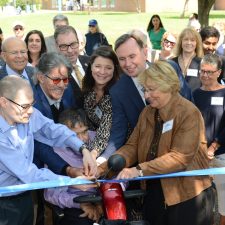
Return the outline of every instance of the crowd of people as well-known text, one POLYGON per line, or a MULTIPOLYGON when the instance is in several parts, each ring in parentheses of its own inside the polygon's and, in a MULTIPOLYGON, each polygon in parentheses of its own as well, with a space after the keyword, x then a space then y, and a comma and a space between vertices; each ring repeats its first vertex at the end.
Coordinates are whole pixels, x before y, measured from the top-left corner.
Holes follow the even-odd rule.
MULTIPOLYGON (((107 160, 113 153, 125 157, 127 167, 117 174, 117 179, 124 179, 144 176, 225 166, 225 57, 220 38, 224 33, 215 26, 200 28, 197 15, 193 12, 187 25, 179 35, 165 29, 159 15, 153 14, 145 31, 135 29, 128 31, 117 38, 113 50, 105 35, 100 30, 96 19, 89 20, 87 34, 83 35, 71 25, 65 15, 57 15, 53 18, 54 34, 46 38, 40 30, 32 30, 25 34, 25 25, 17 20, 13 25, 14 36, 4 38, 0 29, 1 48, 0 71, 0 187, 5 186, 42 181, 59 179, 66 176, 72 177, 83 176, 87 178, 99 177, 104 175, 107 168, 107 160)), ((146 191, 146 195, 139 208, 135 208, 133 203, 128 205, 129 220, 138 219, 130 213, 134 208, 151 225, 214 225, 213 214, 215 203, 215 193, 217 193, 220 218, 220 225, 225 225, 225 176, 206 176, 181 177, 147 180, 137 184, 146 191)), ((71 187, 67 187, 9 194, 0 198, 0 224, 11 225, 46 225, 44 216, 46 201, 64 210, 64 216, 56 225, 89 225, 98 222, 104 211, 100 204, 88 203, 77 204, 72 201, 74 197, 97 192, 93 187, 82 189, 71 187), (36 198, 37 210, 33 208, 32 198, 36 198)), ((134 188, 131 182, 127 188, 134 188)))

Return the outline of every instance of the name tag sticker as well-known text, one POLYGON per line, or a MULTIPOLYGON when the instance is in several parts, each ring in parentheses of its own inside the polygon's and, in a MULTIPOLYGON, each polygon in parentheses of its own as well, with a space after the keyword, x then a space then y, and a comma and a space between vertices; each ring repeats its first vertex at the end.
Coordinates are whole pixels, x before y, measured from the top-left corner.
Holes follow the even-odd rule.
POLYGON ((196 69, 187 69, 187 76, 197 77, 198 75, 198 70, 196 69))
POLYGON ((173 120, 174 119, 170 120, 164 123, 163 125, 162 134, 168 131, 172 130, 173 126, 173 120))
POLYGON ((211 105, 223 105, 223 102, 224 98, 222 97, 211 97, 211 105))
POLYGON ((95 109, 95 113, 100 120, 102 116, 102 112, 101 109, 97 106, 95 109))

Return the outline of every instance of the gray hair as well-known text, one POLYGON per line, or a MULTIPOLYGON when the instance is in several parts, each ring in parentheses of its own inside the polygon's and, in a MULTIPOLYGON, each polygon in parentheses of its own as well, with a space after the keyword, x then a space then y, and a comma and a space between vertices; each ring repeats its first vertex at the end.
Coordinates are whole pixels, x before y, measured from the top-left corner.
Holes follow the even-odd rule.
POLYGON ((71 32, 76 36, 76 37, 78 41, 78 36, 76 30, 75 31, 74 27, 65 25, 63 26, 61 26, 57 27, 54 33, 54 37, 56 42, 57 42, 57 39, 60 34, 67 34, 71 32))
POLYGON ((66 25, 69 25, 68 17, 62 14, 57 14, 59 15, 54 16, 53 20, 53 24, 55 27, 55 23, 58 21, 64 21, 68 24, 66 25))
POLYGON ((47 75, 53 69, 62 66, 62 65, 66 67, 68 71, 68 73, 69 75, 72 71, 72 66, 70 62, 69 62, 65 56, 60 53, 52 52, 48 52, 50 53, 44 53, 41 57, 38 63, 35 68, 35 74, 42 73, 40 74, 47 75))
POLYGON ((5 97, 9 98, 13 100, 16 98, 18 92, 21 90, 27 89, 33 92, 30 84, 27 80, 20 77, 16 75, 9 75, 0 80, 0 97, 5 97))
POLYGON ((219 56, 215 54, 208 54, 204 55, 204 56, 201 61, 201 65, 203 64, 207 64, 211 65, 216 66, 216 67, 218 70, 221 69, 222 63, 220 56, 219 56))

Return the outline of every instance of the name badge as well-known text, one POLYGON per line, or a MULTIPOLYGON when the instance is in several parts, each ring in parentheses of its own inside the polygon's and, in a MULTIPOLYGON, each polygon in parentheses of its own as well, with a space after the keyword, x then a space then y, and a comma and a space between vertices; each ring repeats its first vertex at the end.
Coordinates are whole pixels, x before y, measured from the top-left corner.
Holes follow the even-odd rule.
POLYGON ((101 119, 102 115, 102 113, 101 109, 97 106, 95 109, 95 113, 98 118, 101 119))
POLYGON ((173 120, 174 119, 170 120, 164 123, 163 125, 162 134, 168 131, 172 130, 173 126, 173 120))
POLYGON ((224 98, 222 97, 211 97, 211 105, 223 105, 223 102, 224 98))
POLYGON ((196 69, 187 69, 187 76, 198 77, 198 70, 196 69))

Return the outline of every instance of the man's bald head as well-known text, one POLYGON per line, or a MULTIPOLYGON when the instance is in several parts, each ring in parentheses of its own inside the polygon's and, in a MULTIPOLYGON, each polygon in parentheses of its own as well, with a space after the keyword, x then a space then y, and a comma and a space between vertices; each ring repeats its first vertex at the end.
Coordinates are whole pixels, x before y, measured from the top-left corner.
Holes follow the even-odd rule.
POLYGON ((27 48, 26 43, 22 40, 15 37, 10 37, 6 39, 5 39, 2 44, 2 56, 7 65, 13 70, 17 73, 20 74, 22 73, 28 62, 27 48))
POLYGON ((26 90, 26 92, 34 93, 33 92, 30 83, 26 80, 16 75, 9 75, 11 76, 7 76, 0 80, 0 97, 6 97, 11 99, 15 99, 18 93, 22 90, 26 90))

